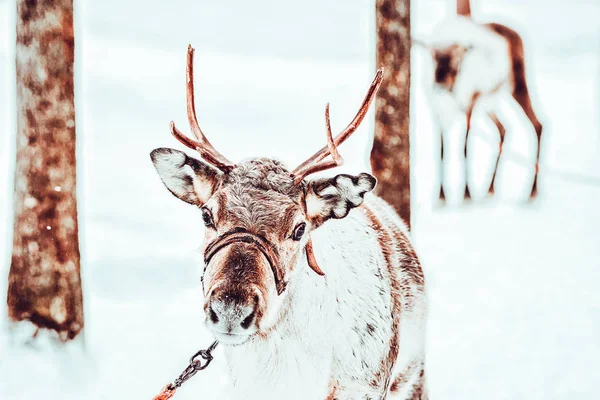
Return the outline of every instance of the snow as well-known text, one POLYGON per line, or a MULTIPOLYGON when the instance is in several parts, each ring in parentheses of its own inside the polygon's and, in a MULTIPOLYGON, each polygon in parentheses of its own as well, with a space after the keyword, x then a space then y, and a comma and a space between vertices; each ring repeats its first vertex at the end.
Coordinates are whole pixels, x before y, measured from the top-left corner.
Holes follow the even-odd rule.
MULTIPOLYGON (((371 1, 306 1, 297 3, 261 1, 235 3, 171 1, 129 1, 126 9, 120 1, 77 3, 79 181, 86 318, 85 336, 65 351, 43 336, 27 344, 27 325, 0 332, 0 399, 148 399, 182 371, 190 355, 213 340, 203 326, 199 277, 201 222, 198 211, 174 199, 162 186, 150 162, 148 153, 157 146, 178 147, 167 130, 171 118, 186 129, 184 84, 185 52, 188 42, 196 47, 197 107, 201 125, 216 147, 233 160, 255 155, 275 156, 294 166, 325 143, 323 109, 330 100, 333 130, 350 120, 374 75, 373 14, 371 1)), ((426 101, 423 83, 431 67, 423 50, 413 49, 414 239, 428 279, 431 304, 428 338, 428 383, 432 399, 592 399, 598 379, 600 320, 600 232, 600 188, 573 184, 543 171, 545 167, 600 177, 600 4, 596 1, 493 0, 473 3, 476 19, 503 21, 523 32, 527 54, 527 69, 536 107, 545 126, 539 200, 524 204, 532 172, 508 160, 501 163, 496 199, 481 199, 463 207, 436 208, 437 138, 426 101)), ((7 276, 10 258, 12 167, 14 133, 14 4, 0 0, 0 113, 7 134, 0 136, 0 221, 0 275, 7 276)), ((214 363, 179 390, 176 399, 217 399, 227 381, 222 353, 217 348, 214 363)), ((440 20, 454 10, 450 1, 413 1, 413 32, 424 38, 440 20)), ((484 196, 495 152, 475 134, 470 144, 475 198, 484 196)), ((341 148, 347 173, 368 170, 369 118, 356 136, 341 148)), ((532 158, 532 130, 523 127, 523 115, 508 102, 503 106, 510 119, 507 147, 532 158)), ((451 205, 459 202, 461 179, 459 157, 448 157, 457 190, 448 193, 451 205)), ((493 138, 493 125, 481 118, 473 129, 493 138)), ((0 291, 5 294, 5 279, 0 279, 0 291)))

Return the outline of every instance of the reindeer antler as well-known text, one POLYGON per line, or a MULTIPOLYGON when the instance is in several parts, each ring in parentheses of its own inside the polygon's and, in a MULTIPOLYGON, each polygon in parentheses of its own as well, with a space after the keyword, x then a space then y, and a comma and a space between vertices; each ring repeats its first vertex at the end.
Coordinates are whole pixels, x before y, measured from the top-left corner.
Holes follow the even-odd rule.
POLYGON ((186 78, 187 115, 191 130, 197 140, 192 139, 185 135, 177 129, 173 121, 170 124, 172 134, 176 139, 186 146, 199 152, 201 156, 204 160, 222 171, 227 173, 233 169, 235 165, 215 149, 204 134, 200 128, 196 116, 194 96, 194 87, 193 64, 194 48, 188 44, 186 78))
POLYGON ((327 132, 327 146, 321 149, 293 170, 292 174, 296 185, 300 184, 304 178, 311 174, 321 171, 339 166, 343 164, 343 160, 336 148, 355 132, 363 120, 383 80, 383 68, 380 68, 377 72, 375 77, 356 115, 346 128, 334 138, 332 136, 329 117, 329 103, 327 104, 325 112, 327 132), (333 160, 325 161, 321 161, 325 158, 330 155, 332 156, 333 160))

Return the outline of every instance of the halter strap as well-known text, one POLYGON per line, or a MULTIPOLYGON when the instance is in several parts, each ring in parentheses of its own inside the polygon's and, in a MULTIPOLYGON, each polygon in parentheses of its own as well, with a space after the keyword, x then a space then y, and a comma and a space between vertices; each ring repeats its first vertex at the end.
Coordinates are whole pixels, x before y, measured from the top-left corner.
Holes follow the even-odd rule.
POLYGON ((204 258, 206 266, 217 252, 225 247, 234 243, 246 243, 258 248, 265 257, 269 263, 273 274, 278 295, 281 295, 287 286, 287 282, 284 281, 283 272, 279 265, 276 251, 272 247, 267 240, 242 228, 234 228, 234 229, 224 233, 208 245, 205 251, 204 258))

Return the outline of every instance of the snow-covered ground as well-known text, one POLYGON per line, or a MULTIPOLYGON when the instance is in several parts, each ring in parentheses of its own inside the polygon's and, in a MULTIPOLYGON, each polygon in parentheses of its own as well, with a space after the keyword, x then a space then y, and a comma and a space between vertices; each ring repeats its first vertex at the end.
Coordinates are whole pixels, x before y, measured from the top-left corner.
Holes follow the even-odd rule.
MULTIPOLYGON (((242 2, 130 0, 78 3, 78 123, 82 234, 86 312, 85 351, 61 352, 41 343, 41 349, 17 346, 0 333, 0 399, 149 399, 184 367, 190 354, 212 342, 202 323, 198 248, 202 230, 198 211, 170 197, 154 172, 147 153, 157 146, 177 146, 167 130, 170 119, 186 126, 184 83, 185 48, 189 42, 196 46, 197 107, 201 124, 217 148, 234 160, 253 155, 275 156, 294 166, 324 143, 323 107, 330 100, 333 128, 340 128, 353 116, 374 72, 373 7, 370 1, 328 1, 276 2, 264 0, 242 2)), ((413 49, 414 238, 428 278, 431 306, 428 340, 429 385, 432 399, 596 399, 600 357, 600 188, 569 183, 543 171, 545 167, 600 177, 600 3, 596 0, 501 0, 473 1, 476 19, 506 22, 523 33, 528 54, 527 66, 535 104, 545 124, 539 200, 531 204, 522 202, 531 178, 528 171, 508 161, 502 164, 497 199, 484 199, 464 207, 435 208, 437 139, 423 90, 424 77, 431 67, 423 50, 413 49)), ((14 4, 0 0, 0 119, 6 132, 0 139, 0 221, 9 221, 14 125, 14 4)), ((184 386, 175 399, 219 399, 220 390, 227 382, 223 357, 217 349, 213 365, 184 386)), ((438 21, 453 10, 453 1, 413 1, 413 33, 424 38, 438 21)), ((371 129, 368 123, 342 148, 348 171, 366 170, 371 129)), ((484 182, 494 153, 475 134, 470 144, 473 153, 474 195, 485 195, 484 182)), ((516 151, 531 155, 532 132, 520 124, 523 117, 508 105, 506 112, 513 115, 506 144, 516 151)), ((0 277, 8 274, 10 224, 0 222, 0 277)), ((494 134, 486 120, 477 120, 474 129, 494 134)), ((450 170, 458 169, 451 157, 450 170)), ((0 298, 6 284, 2 277, 0 298)))

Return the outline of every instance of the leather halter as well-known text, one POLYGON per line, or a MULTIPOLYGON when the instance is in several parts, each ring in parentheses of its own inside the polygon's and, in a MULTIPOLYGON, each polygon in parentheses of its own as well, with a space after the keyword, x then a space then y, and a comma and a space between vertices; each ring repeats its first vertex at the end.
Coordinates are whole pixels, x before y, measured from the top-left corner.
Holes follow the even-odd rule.
MULTIPOLYGON (((283 272, 278 262, 278 255, 269 242, 263 238, 259 236, 249 232, 242 228, 236 228, 223 234, 208 245, 205 251, 204 258, 206 266, 215 254, 222 249, 227 246, 234 243, 245 243, 250 244, 258 248, 265 257, 269 263, 273 274, 278 295, 282 294, 288 283, 284 281, 283 272)), ((321 276, 325 275, 317 263, 314 253, 311 239, 308 240, 305 248, 308 265, 314 272, 321 276)))
POLYGON ((208 245, 205 251, 204 258, 206 266, 215 254, 225 247, 234 243, 246 243, 258 248, 265 257, 269 263, 273 274, 276 288, 278 295, 282 294, 288 284, 284 280, 283 272, 278 262, 278 256, 276 252, 269 243, 265 239, 242 228, 235 228, 226 232, 208 245))

